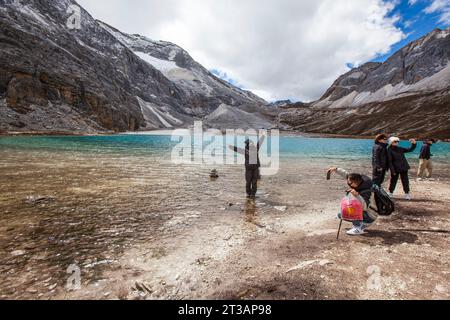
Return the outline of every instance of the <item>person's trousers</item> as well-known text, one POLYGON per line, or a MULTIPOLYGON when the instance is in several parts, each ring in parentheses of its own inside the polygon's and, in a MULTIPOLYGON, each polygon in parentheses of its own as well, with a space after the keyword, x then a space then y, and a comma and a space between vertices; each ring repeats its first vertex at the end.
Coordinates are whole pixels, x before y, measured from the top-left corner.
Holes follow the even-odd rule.
POLYGON ((381 187, 382 184, 384 183, 386 175, 386 170, 384 169, 380 171, 378 169, 374 169, 373 172, 373 183, 378 186, 381 187))
POLYGON ((419 166, 418 175, 419 178, 423 177, 426 172, 426 178, 430 178, 432 177, 433 169, 432 160, 421 159, 420 162, 419 166))
POLYGON ((393 194, 395 190, 399 179, 401 176, 401 179, 404 191, 407 195, 408 193, 409 195, 410 191, 409 172, 407 171, 399 173, 391 176, 390 186, 389 191, 393 194))
POLYGON ((248 196, 256 196, 257 190, 257 184, 259 173, 259 168, 256 166, 247 166, 245 176, 246 174, 246 191, 248 196))
MULTIPOLYGON (((374 219, 370 217, 370 216, 365 210, 363 217, 364 220, 362 221, 352 221, 353 226, 356 228, 360 228, 365 224, 369 224, 367 225, 374 223, 375 221, 374 219)), ((340 212, 338 215, 338 218, 342 220, 342 215, 340 212)))

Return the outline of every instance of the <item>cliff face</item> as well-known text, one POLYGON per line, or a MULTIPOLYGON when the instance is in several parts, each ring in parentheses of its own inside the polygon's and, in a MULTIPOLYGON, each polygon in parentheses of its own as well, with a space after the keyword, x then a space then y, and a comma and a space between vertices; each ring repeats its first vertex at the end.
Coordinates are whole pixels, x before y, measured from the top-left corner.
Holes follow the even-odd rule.
POLYGON ((450 137, 450 28, 445 30, 437 29, 424 37, 409 44, 397 52, 384 63, 368 63, 352 70, 338 78, 321 99, 310 104, 290 105, 288 109, 280 113, 278 122, 289 126, 293 129, 307 132, 354 135, 374 135, 381 132, 413 137, 421 137, 432 136, 445 139, 450 137))
MULTIPOLYGON (((139 49, 118 37, 102 23, 95 20, 72 0, 35 0, 23 2, 19 1, 0 0, 0 131, 21 131, 89 133, 105 131, 127 131, 185 126, 191 124, 195 115, 204 115, 225 103, 238 107, 242 103, 264 104, 263 100, 223 82, 209 74, 203 67, 193 61, 185 51, 173 44, 158 42, 158 50, 147 52, 145 47, 139 49), (157 62, 169 57, 156 56, 166 51, 170 54, 175 47, 177 52, 173 58, 177 65, 183 65, 185 71, 194 69, 210 76, 209 84, 214 84, 221 90, 188 90, 184 82, 198 83, 194 75, 188 80, 175 81, 157 62), (74 15, 73 7, 80 9, 80 28, 70 28, 67 23, 74 15), (139 52, 148 54, 149 59, 139 56, 139 52)), ((157 43, 147 39, 147 43, 157 43)))

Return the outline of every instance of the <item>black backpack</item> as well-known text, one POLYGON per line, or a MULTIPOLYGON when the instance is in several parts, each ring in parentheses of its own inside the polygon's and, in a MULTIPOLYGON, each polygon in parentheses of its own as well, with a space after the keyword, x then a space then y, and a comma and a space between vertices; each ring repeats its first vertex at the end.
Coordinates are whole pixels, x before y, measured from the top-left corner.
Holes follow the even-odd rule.
POLYGON ((380 216, 390 216, 395 210, 395 204, 385 190, 377 185, 373 185, 372 190, 374 194, 375 201, 376 205, 376 209, 372 207, 370 208, 376 211, 380 216))

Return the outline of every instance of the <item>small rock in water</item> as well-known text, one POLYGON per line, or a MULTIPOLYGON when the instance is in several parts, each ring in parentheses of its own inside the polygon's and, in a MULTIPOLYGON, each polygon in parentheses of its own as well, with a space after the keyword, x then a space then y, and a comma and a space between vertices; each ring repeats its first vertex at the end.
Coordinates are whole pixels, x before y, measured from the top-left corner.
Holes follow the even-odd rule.
POLYGON ((16 256, 22 256, 26 254, 26 252, 22 250, 18 250, 11 252, 11 255, 16 256))
POLYGON ((288 209, 287 208, 286 206, 275 206, 274 208, 279 211, 284 212, 288 209))
POLYGON ((215 169, 213 169, 210 173, 210 178, 215 179, 219 178, 218 171, 215 169))
POLYGON ((36 204, 40 204, 42 203, 55 201, 55 199, 54 197, 38 196, 28 196, 25 201, 29 204, 36 205, 36 204))

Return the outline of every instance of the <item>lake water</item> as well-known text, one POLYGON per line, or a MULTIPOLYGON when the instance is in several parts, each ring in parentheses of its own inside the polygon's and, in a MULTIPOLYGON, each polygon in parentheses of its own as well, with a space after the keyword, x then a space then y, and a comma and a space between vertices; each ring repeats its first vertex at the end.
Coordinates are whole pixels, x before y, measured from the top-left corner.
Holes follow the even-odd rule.
MULTIPOLYGON (((53 152, 84 152, 90 154, 121 154, 130 156, 157 155, 167 158, 171 156, 171 151, 177 143, 172 141, 170 135, 116 135, 112 136, 61 137, 0 137, 0 150, 4 151, 11 150, 53 152)), ((370 160, 373 144, 373 140, 317 138, 310 138, 287 136, 281 136, 279 145, 281 158, 320 159, 329 159, 370 160)), ((434 161, 450 163, 450 143, 437 143, 433 147, 434 161)), ((417 159, 421 148, 422 143, 420 142, 415 152, 408 154, 408 158, 417 159)), ((243 138, 238 138, 238 145, 243 145, 243 138)), ((402 142, 401 146, 409 147, 409 142, 402 142)), ((209 142, 205 137, 205 145, 209 142)))
MULTIPOLYGON (((280 137, 280 169, 277 175, 263 178, 259 185, 258 199, 256 203, 246 202, 245 194, 244 168, 240 165, 218 165, 220 179, 212 181, 209 177, 210 165, 176 165, 171 160, 171 151, 176 144, 168 135, 117 135, 85 137, 0 137, 0 298, 36 298, 35 292, 45 293, 41 298, 55 298, 56 291, 46 289, 54 282, 63 289, 69 264, 77 263, 82 268, 84 281, 94 284, 102 279, 104 271, 114 269, 114 262, 133 248, 144 244, 156 256, 170 252, 174 242, 183 244, 193 234, 202 234, 204 230, 220 230, 227 228, 242 238, 263 232, 277 232, 279 219, 310 212, 324 204, 332 204, 332 209, 325 214, 335 216, 338 201, 345 191, 346 183, 337 178, 326 182, 325 173, 328 166, 341 166, 353 171, 370 174, 372 141, 362 140, 280 137), (31 195, 49 198, 39 203, 31 203, 27 200, 31 195)), ((449 181, 450 155, 450 144, 440 143, 433 147, 436 163, 436 176, 444 181, 449 181)), ((408 156, 414 169, 418 163, 418 150, 408 156)))

